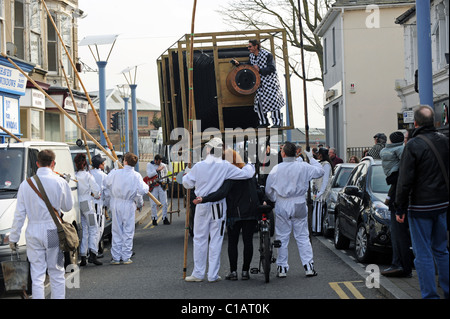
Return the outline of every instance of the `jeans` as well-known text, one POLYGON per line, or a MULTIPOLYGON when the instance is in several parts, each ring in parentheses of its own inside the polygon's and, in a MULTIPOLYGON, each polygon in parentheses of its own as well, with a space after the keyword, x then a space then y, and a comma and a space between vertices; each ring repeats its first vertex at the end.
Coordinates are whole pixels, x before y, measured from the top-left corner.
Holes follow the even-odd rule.
POLYGON ((419 217, 409 214, 409 220, 412 243, 415 256, 414 262, 419 279, 420 288, 423 299, 440 299, 437 293, 435 275, 435 264, 438 272, 439 283, 444 292, 445 298, 449 299, 449 256, 447 246, 447 227, 446 216, 445 211, 436 215, 431 213, 429 217, 419 217))

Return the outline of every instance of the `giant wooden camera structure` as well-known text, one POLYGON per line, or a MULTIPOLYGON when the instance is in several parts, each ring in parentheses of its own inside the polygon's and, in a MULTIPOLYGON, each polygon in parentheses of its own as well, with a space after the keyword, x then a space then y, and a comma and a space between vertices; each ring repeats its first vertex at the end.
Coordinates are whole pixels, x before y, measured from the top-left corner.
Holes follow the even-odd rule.
MULTIPOLYGON (((256 39, 261 42, 261 47, 271 52, 276 60, 275 47, 276 37, 281 39, 284 70, 277 63, 277 71, 281 87, 285 84, 286 115, 289 119, 290 126, 283 126, 278 130, 293 129, 293 122, 290 77, 283 76, 289 72, 286 32, 283 28, 266 30, 244 31, 195 34, 194 41, 193 77, 194 105, 192 112, 192 120, 201 120, 201 127, 194 127, 194 134, 199 133, 208 128, 216 128, 223 134, 226 128, 233 129, 240 128, 245 129, 258 127, 258 117, 254 110, 254 94, 261 80, 258 73, 252 66, 241 64, 238 68, 229 62, 234 59, 240 62, 249 62, 248 40, 256 39)), ((176 128, 189 128, 189 70, 190 34, 186 35, 164 52, 157 60, 160 94, 162 123, 164 144, 172 144, 177 142, 170 140, 170 132, 176 128)))

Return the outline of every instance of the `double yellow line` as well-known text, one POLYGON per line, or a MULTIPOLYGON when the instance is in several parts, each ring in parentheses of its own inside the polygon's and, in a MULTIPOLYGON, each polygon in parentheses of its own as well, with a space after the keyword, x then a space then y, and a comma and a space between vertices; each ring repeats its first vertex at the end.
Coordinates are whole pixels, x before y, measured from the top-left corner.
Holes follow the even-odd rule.
POLYGON ((357 290, 353 284, 354 283, 361 283, 364 281, 349 281, 345 282, 330 282, 329 284, 331 287, 338 295, 341 299, 351 299, 344 291, 340 286, 341 284, 345 286, 351 293, 357 299, 365 299, 365 297, 357 290))

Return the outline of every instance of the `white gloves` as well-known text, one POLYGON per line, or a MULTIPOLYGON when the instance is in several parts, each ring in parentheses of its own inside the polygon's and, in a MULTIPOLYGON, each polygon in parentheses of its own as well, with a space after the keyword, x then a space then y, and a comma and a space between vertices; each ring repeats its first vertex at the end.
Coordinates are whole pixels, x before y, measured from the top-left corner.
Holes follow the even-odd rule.
POLYGON ((309 159, 313 158, 313 153, 311 149, 309 152, 305 150, 306 151, 304 151, 308 158, 311 158, 309 159))

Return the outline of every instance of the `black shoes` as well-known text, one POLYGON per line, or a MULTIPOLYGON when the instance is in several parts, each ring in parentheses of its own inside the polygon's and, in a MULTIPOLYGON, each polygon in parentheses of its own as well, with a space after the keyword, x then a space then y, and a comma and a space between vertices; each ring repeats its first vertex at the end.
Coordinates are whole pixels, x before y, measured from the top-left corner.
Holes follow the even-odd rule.
POLYGON ((381 275, 385 276, 386 277, 399 277, 410 278, 412 277, 412 273, 405 273, 405 272, 402 267, 391 266, 386 269, 382 271, 381 270, 381 275))
POLYGON ((165 219, 164 217, 163 224, 166 225, 170 225, 170 223, 167 217, 165 219))
POLYGON ((93 263, 95 265, 100 266, 98 265, 103 265, 103 263, 97 259, 97 255, 91 251, 90 252, 88 260, 89 263, 93 263))

